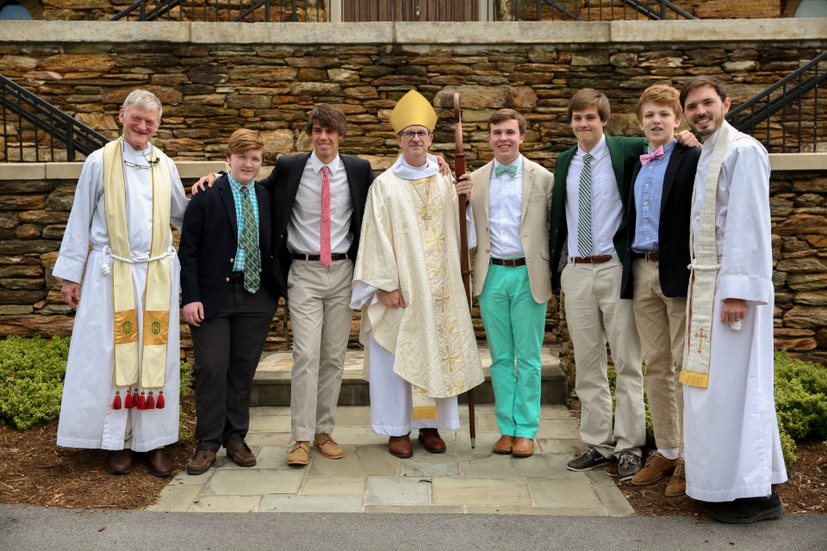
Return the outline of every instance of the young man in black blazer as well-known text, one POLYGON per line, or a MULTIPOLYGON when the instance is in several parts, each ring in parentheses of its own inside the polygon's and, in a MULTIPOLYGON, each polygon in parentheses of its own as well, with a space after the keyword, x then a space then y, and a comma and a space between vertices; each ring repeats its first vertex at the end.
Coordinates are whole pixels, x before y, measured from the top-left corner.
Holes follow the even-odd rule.
POLYGON ((249 407, 252 382, 281 291, 280 273, 271 248, 271 206, 269 194, 255 180, 263 159, 263 143, 258 132, 241 128, 232 134, 226 153, 231 172, 220 177, 212 190, 194 196, 185 215, 179 249, 184 318, 190 326, 196 357, 196 406, 198 422, 196 432, 197 449, 187 468, 189 475, 205 473, 215 461, 217 452, 223 444, 229 457, 239 466, 250 467, 256 464, 256 457, 244 441, 249 427, 249 407))
POLYGON ((645 384, 653 421, 657 450, 650 455, 645 467, 631 479, 633 485, 653 484, 672 473, 672 477, 666 489, 666 496, 684 495, 686 482, 682 462, 679 456, 682 447, 681 412, 681 387, 678 380, 683 358, 687 291, 690 273, 689 230, 694 177, 701 149, 681 146, 675 139, 675 132, 681 123, 682 117, 678 91, 669 86, 660 84, 647 88, 638 101, 637 113, 640 125, 649 143, 648 153, 642 155, 633 170, 627 205, 627 247, 623 262, 621 298, 632 299, 636 324, 646 365, 645 384))

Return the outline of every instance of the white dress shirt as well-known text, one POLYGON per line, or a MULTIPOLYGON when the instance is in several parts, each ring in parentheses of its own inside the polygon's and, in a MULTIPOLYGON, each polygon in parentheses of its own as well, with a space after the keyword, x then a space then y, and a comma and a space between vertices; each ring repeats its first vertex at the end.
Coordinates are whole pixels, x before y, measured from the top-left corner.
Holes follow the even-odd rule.
MULTIPOLYGON (((598 144, 590 153, 594 158, 591 163, 592 231, 593 248, 590 256, 616 255, 613 238, 618 229, 622 219, 622 205, 617 183, 612 167, 612 163, 605 135, 598 144)), ((580 178, 584 163, 585 151, 579 147, 569 166, 566 182, 566 216, 568 231, 568 248, 570 256, 578 256, 577 231, 579 216, 579 204, 580 178)))
MULTIPOLYGON (((322 170, 324 164, 313 151, 304 167, 288 227, 288 247, 291 252, 310 254, 320 254, 322 170)), ((330 169, 331 213, 331 253, 347 253, 353 243, 353 236, 350 231, 350 226, 353 209, 352 198, 344 165, 338 154, 335 159, 327 165, 330 169)))
POLYGON ((519 156, 510 166, 516 166, 517 172, 513 178, 505 173, 498 177, 496 175, 496 168, 503 165, 495 160, 491 173, 489 193, 489 230, 492 258, 507 259, 521 258, 525 256, 521 239, 521 219, 523 195, 523 157, 519 156))

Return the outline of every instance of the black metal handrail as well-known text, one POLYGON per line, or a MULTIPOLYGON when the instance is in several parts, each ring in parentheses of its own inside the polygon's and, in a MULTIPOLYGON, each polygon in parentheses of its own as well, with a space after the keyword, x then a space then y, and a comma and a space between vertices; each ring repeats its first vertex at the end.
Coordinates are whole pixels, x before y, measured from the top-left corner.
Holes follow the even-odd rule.
POLYGON ((106 144, 109 140, 103 135, 83 124, 9 79, 0 75, 0 108, 2 108, 3 142, 3 159, 7 162, 17 160, 22 161, 27 160, 24 152, 33 149, 35 161, 52 161, 63 160, 56 152, 62 150, 66 152, 65 160, 75 161, 78 154, 87 155, 106 144), (31 140, 26 139, 30 132, 31 140), (16 151, 18 155, 11 155, 16 151))
MULTIPOLYGON (((667 0, 656 0, 651 2, 640 0, 518 0, 512 5, 514 20, 519 21, 531 19, 538 21, 546 19, 568 19, 576 21, 608 21, 620 19, 639 19, 641 15, 649 19, 698 19, 694 15, 667 0)), ((499 14, 501 19, 506 14, 499 14)))
MULTIPOLYGON (((678 19, 698 19, 693 15, 668 0, 645 1, 641 0, 517 0, 513 5, 513 16, 515 21, 533 19, 538 21, 546 19, 562 19, 580 21, 593 21, 639 19, 641 15, 651 20, 678 19)), ((504 14, 500 13, 498 18, 502 19, 504 14)))
POLYGON ((741 131, 752 134, 764 143, 770 152, 794 152, 817 151, 820 141, 827 140, 827 116, 819 107, 819 91, 824 89, 823 83, 827 80, 827 67, 820 66, 827 63, 827 51, 826 51, 750 100, 730 111, 727 118, 730 123, 741 131))
POLYGON ((201 22, 205 21, 266 22, 275 22, 322 21, 325 4, 321 0, 312 3, 308 0, 226 0, 222 1, 210 0, 137 0, 113 17, 112 20, 130 20, 151 21, 160 19, 201 22))

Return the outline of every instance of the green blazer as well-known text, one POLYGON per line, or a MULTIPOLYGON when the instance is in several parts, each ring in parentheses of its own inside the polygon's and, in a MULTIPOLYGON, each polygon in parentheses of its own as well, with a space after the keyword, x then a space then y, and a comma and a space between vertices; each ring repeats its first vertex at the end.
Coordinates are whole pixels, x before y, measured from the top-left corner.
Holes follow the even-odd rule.
MULTIPOLYGON (((617 137, 606 136, 607 144, 609 151, 621 201, 621 207, 624 214, 620 225, 612 240, 621 262, 626 251, 627 232, 626 227, 627 222, 626 205, 629 195, 629 189, 632 184, 632 173, 639 156, 647 152, 647 141, 643 138, 617 137)), ((549 245, 552 289, 557 290, 560 286, 560 264, 562 252, 566 244, 568 230, 565 212, 567 174, 572 159, 577 150, 577 145, 560 154, 554 173, 555 178, 550 209, 550 220, 549 245)))

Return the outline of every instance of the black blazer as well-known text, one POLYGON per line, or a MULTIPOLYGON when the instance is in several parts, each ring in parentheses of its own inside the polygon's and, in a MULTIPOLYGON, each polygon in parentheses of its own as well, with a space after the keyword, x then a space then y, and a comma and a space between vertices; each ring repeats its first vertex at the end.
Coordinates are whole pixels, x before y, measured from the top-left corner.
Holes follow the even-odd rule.
MULTIPOLYGON (((205 319, 215 318, 221 310, 231 285, 228 278, 232 272, 238 245, 238 231, 235 205, 228 177, 223 174, 216 182, 213 188, 209 188, 192 197, 185 214, 178 254, 181 266, 182 303, 203 302, 205 319)), ((277 262, 274 258, 272 246, 271 201, 263 186, 256 182, 255 189, 259 211, 259 236, 262 269, 261 280, 263 285, 277 297, 282 296, 282 286, 277 262)))
MULTIPOLYGON (((287 232, 301 178, 310 154, 306 153, 300 155, 280 157, 270 175, 260 183, 271 193, 273 198, 273 223, 272 232, 275 255, 281 270, 280 277, 286 288, 287 275, 292 261, 291 255, 287 247, 287 232)), ((368 190, 375 177, 368 161, 351 156, 339 154, 344 165, 351 194, 353 210, 349 231, 353 234, 353 243, 348 252, 351 258, 355 259, 358 250, 363 216, 368 190)))
MULTIPOLYGON (((661 289, 665 296, 673 298, 687 297, 690 272, 687 267, 690 261, 689 238, 694 180, 701 148, 688 148, 677 143, 670 157, 664 179, 658 232, 659 252, 659 277, 661 289)), ((621 286, 621 298, 629 299, 633 298, 634 286, 632 264, 635 258, 641 258, 640 254, 633 252, 631 248, 636 230, 636 210, 634 194, 634 183, 641 168, 639 160, 633 170, 627 205, 627 247, 623 262, 623 272, 621 286)))

